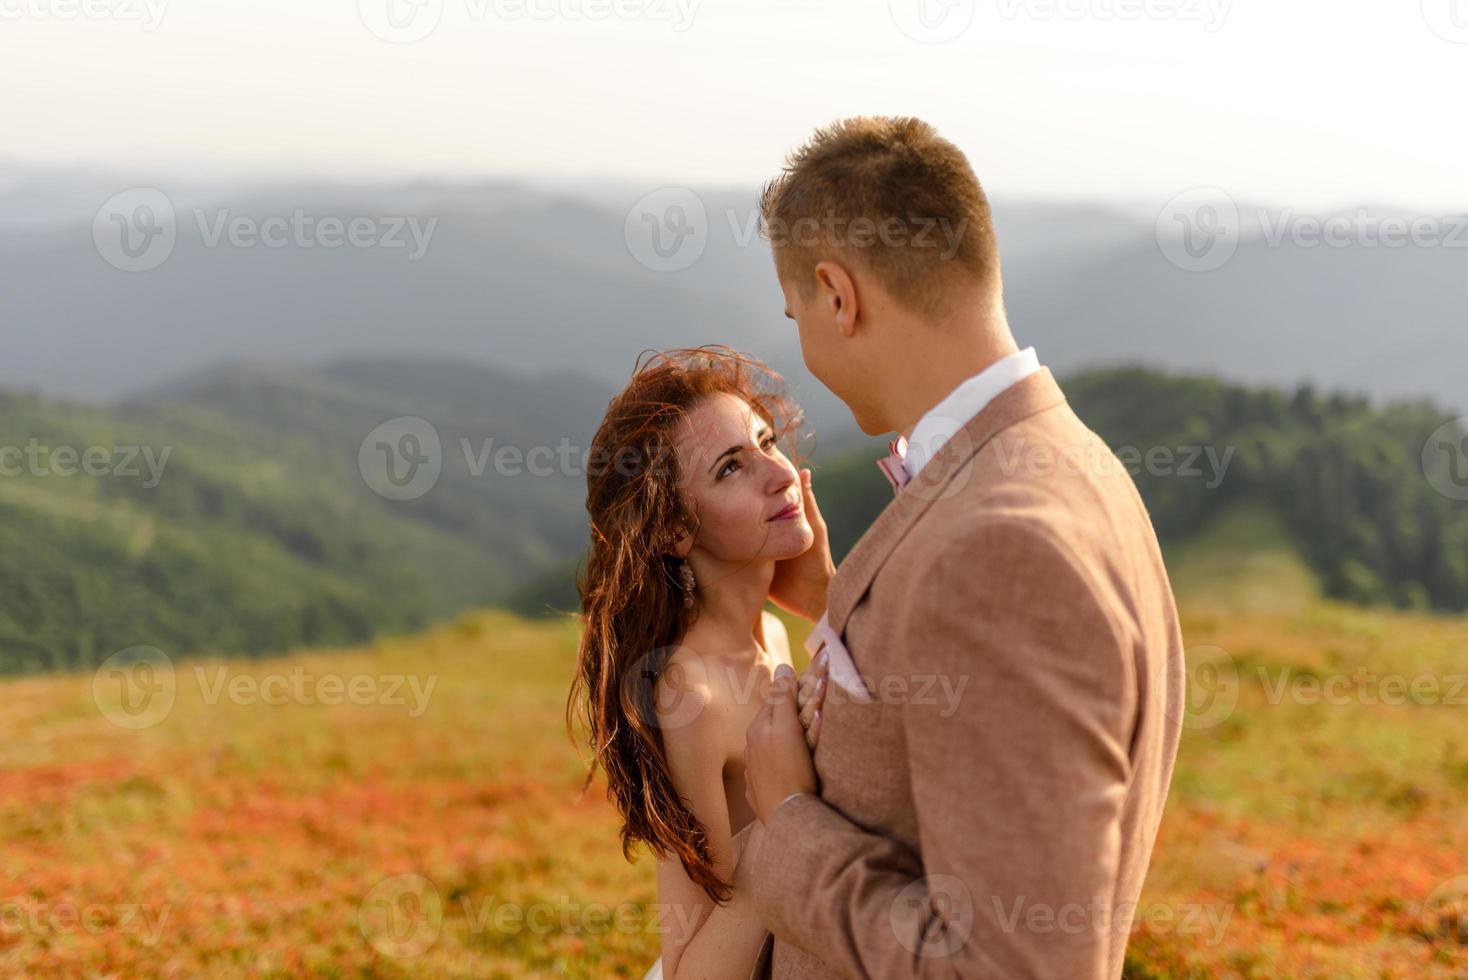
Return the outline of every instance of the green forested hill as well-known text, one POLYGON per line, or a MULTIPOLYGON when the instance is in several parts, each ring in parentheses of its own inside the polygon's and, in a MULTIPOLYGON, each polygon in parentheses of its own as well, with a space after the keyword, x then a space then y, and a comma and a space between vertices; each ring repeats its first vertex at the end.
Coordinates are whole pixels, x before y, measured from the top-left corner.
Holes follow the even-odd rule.
POLYGON ((130 645, 156 646, 172 654, 197 651, 260 653, 298 645, 356 642, 380 631, 409 630, 473 604, 499 602, 528 577, 572 553, 584 539, 579 478, 502 476, 491 466, 474 474, 460 440, 478 454, 488 439, 497 447, 550 444, 596 424, 605 399, 577 378, 528 379, 460 365, 363 361, 312 371, 254 367, 221 369, 111 409, 58 403, 16 393, 0 395, 0 447, 14 447, 0 481, 0 672, 89 666, 130 645), (418 499, 392 501, 371 492, 358 469, 358 449, 367 433, 386 419, 411 414, 431 420, 442 440, 443 473, 432 490, 418 499), (63 446, 79 455, 96 446, 91 476, 76 461, 54 456, 63 446))
MULTIPOLYGON (((1455 612, 1468 608, 1468 502, 1452 499, 1433 487, 1452 479, 1440 468, 1430 481, 1424 469, 1424 445, 1452 414, 1425 402, 1375 408, 1365 399, 1317 393, 1307 386, 1290 393, 1230 384, 1213 378, 1176 376, 1139 368, 1091 371, 1065 380, 1062 385, 1074 409, 1128 464, 1169 553, 1213 529, 1223 515, 1266 513, 1288 538, 1280 544, 1298 552, 1331 598, 1455 612)), ((891 490, 871 462, 882 451, 873 443, 871 448, 839 457, 817 469, 818 488, 837 552, 847 550, 891 498, 891 490)), ((1463 462, 1468 463, 1468 444, 1461 443, 1463 462)), ((1434 457, 1441 468, 1450 464, 1446 457, 1434 457)))
MULTIPOLYGON (((126 647, 148 644, 174 655, 195 652, 267 653, 298 645, 356 642, 378 632, 413 629, 470 605, 504 603, 532 611, 573 609, 572 567, 586 545, 582 459, 573 454, 549 476, 477 465, 499 448, 585 447, 609 395, 580 377, 521 377, 461 363, 360 360, 314 369, 236 366, 196 376, 112 408, 72 405, 15 393, 0 395, 0 452, 13 449, 0 483, 0 673, 89 666, 126 647), (415 499, 390 501, 369 490, 358 467, 358 449, 377 424, 405 414, 429 419, 441 441, 442 474, 430 491, 415 499), (109 475, 35 473, 15 459, 29 447, 107 450, 109 475), (154 486, 145 449, 164 472, 154 486), (127 461, 133 475, 110 473, 127 461)), ((1218 538, 1223 514, 1280 538, 1278 552, 1298 555, 1325 593, 1353 601, 1445 610, 1468 609, 1468 505, 1440 494, 1422 472, 1423 444, 1449 415, 1427 404, 1374 408, 1362 400, 1241 387, 1210 379, 1125 369, 1089 372, 1063 383, 1075 408, 1113 447, 1138 459, 1133 471, 1169 553, 1218 538), (1147 466, 1145 453, 1165 449, 1166 466, 1147 466)), ((892 498, 872 459, 882 451, 876 440, 816 454, 817 486, 839 556, 892 498)))

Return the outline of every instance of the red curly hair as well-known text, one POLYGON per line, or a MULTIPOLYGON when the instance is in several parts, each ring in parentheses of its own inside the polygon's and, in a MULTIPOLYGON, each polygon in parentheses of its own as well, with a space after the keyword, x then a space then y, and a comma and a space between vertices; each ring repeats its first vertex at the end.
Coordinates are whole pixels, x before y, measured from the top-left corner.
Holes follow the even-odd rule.
POLYGON ((621 838, 625 857, 639 841, 660 857, 677 856, 690 878, 717 902, 728 901, 732 888, 717 873, 707 833, 673 785, 653 697, 671 653, 698 613, 697 604, 686 607, 672 545, 686 529, 696 529, 696 519, 679 494, 674 440, 680 423, 700 401, 720 393, 732 394, 748 402, 796 455, 796 437, 802 422, 780 376, 759 360, 722 346, 667 350, 639 359, 628 386, 612 400, 592 443, 587 478, 590 547, 578 585, 584 627, 567 706, 567 727, 574 735, 579 720, 592 755, 587 786, 599 765, 606 772, 608 797, 622 817, 621 838))

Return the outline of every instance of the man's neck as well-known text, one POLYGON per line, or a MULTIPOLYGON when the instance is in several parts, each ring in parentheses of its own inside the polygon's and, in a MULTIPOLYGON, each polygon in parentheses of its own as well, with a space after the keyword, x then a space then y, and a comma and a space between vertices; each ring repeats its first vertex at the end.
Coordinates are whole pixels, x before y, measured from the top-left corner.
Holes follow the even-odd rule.
POLYGON ((965 381, 1019 350, 1001 313, 997 322, 990 318, 954 322, 937 326, 917 325, 911 330, 902 356, 894 360, 883 394, 892 429, 909 438, 918 421, 965 381))

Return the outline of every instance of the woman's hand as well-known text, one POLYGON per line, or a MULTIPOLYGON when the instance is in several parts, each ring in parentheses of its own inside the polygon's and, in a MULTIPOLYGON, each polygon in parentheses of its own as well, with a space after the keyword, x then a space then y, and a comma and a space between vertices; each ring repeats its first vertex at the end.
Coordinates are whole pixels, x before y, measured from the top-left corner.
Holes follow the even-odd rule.
POLYGON ((827 526, 821 514, 813 492, 810 469, 801 469, 800 474, 803 497, 803 511, 814 534, 813 545, 799 556, 777 562, 769 596, 779 607, 814 622, 825 613, 827 588, 836 571, 831 556, 827 526))
POLYGON ((829 669, 827 651, 823 648, 799 678, 797 693, 800 721, 804 730, 807 745, 813 752, 817 744, 823 715, 822 710, 828 682, 829 669))

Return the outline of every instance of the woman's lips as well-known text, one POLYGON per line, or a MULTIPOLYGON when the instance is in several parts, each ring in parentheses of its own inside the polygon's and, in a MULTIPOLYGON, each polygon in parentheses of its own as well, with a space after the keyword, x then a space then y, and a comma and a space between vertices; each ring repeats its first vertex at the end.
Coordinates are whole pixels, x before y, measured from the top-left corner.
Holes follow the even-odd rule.
POLYGON ((771 521, 783 521, 792 519, 800 515, 801 509, 798 504, 790 504, 769 519, 771 521))

